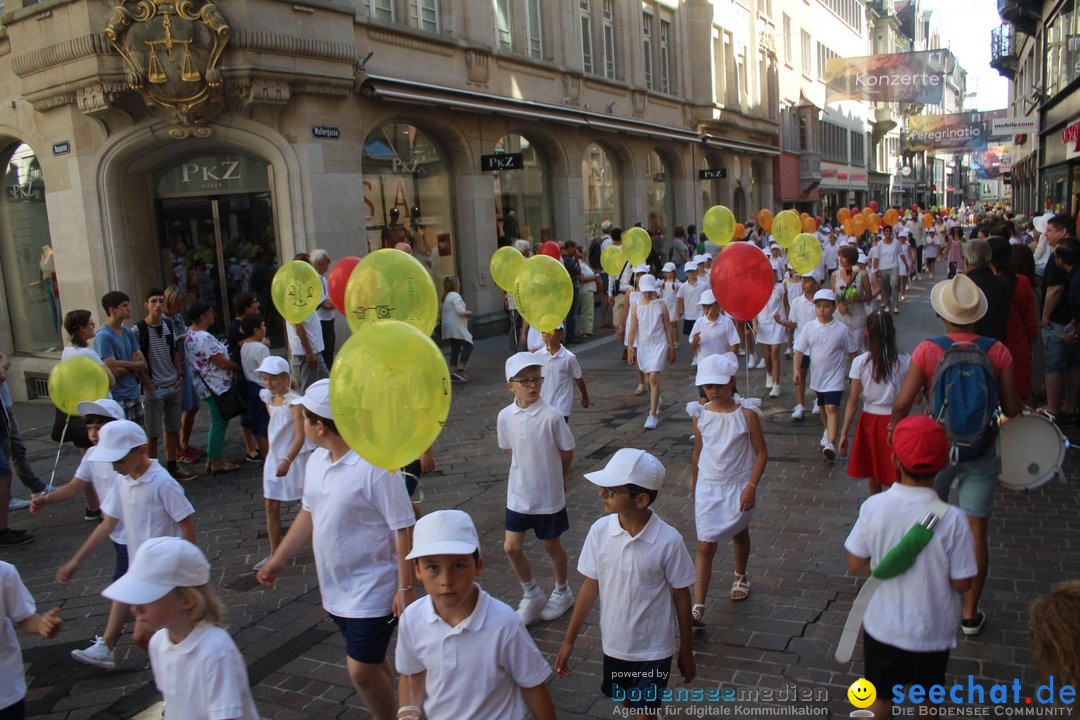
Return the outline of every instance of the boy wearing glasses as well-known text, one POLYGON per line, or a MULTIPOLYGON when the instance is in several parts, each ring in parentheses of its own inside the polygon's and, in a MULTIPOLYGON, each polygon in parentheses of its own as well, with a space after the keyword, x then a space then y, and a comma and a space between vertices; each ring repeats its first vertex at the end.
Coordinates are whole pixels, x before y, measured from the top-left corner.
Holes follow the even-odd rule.
POLYGON ((693 679, 696 671, 691 642, 691 587, 695 578, 694 565, 678 531, 659 518, 651 508, 666 473, 659 460, 643 450, 626 448, 618 450, 603 469, 585 474, 585 478, 600 488, 599 496, 606 515, 591 526, 579 558, 578 570, 586 577, 553 669, 561 678, 573 675, 568 665, 579 632, 597 599, 601 599, 600 631, 604 656, 601 693, 625 704, 630 712, 657 715, 666 686, 675 652, 673 618, 677 618, 680 638, 677 665, 685 683, 693 679))
POLYGON ((527 626, 539 619, 550 621, 557 619, 574 605, 574 597, 567 583, 568 559, 559 537, 570 528, 564 503, 575 440, 562 415, 541 399, 542 372, 543 360, 536 353, 522 352, 510 357, 504 365, 508 391, 514 395, 514 402, 499 412, 497 423, 498 445, 511 455, 508 483, 504 549, 524 592, 516 612, 527 626), (531 566, 523 548, 524 535, 531 529, 551 557, 556 586, 546 602, 542 591, 533 578, 531 566))

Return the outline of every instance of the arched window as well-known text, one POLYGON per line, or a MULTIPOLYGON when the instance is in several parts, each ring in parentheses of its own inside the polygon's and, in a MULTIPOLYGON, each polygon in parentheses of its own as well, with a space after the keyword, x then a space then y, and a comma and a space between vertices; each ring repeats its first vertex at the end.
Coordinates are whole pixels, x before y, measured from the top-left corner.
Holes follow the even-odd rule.
POLYGON ((607 150, 595 143, 591 143, 586 147, 582 162, 582 173, 584 208, 587 237, 599 236, 601 223, 605 220, 611 220, 614 225, 621 227, 623 223, 621 214, 619 166, 607 150))
POLYGON ((702 190, 703 212, 716 205, 727 205, 729 201, 725 191, 727 184, 727 169, 722 157, 717 154, 707 154, 703 162, 703 168, 707 177, 701 182, 702 190))
POLYGON ((499 234, 543 243, 553 237, 549 184, 549 167, 547 159, 543 152, 526 138, 516 134, 509 134, 500 139, 494 147, 494 154, 522 154, 522 168, 516 169, 498 170, 494 172, 494 187, 496 222, 499 234))
POLYGON ((647 211, 648 215, 646 227, 653 239, 653 245, 666 258, 666 251, 670 246, 673 227, 674 201, 670 168, 658 152, 653 151, 648 154, 647 169, 647 211))

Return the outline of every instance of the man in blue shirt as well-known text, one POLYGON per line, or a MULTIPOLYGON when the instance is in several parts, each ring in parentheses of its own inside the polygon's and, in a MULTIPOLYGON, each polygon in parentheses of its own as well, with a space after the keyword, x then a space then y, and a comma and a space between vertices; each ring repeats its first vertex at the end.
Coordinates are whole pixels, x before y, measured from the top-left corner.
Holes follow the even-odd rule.
POLYGON ((123 322, 130 319, 132 310, 129 296, 119 291, 111 291, 102 296, 102 303, 107 319, 95 334, 94 348, 117 380, 111 391, 112 397, 124 410, 126 419, 142 425, 144 414, 141 398, 141 379, 147 372, 147 363, 139 347, 138 338, 123 326, 123 322))

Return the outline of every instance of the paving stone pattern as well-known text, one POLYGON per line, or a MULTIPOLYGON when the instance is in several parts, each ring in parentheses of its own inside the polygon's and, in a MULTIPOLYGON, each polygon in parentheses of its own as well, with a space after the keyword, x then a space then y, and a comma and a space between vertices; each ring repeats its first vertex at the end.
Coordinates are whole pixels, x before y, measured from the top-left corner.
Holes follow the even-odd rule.
MULTIPOLYGON (((794 703, 823 715, 848 715, 847 688, 862 672, 861 645, 851 663, 836 663, 831 656, 860 580, 846 575, 843 542, 866 492, 864 483, 847 478, 843 460, 827 465, 819 453, 820 423, 815 416, 796 424, 789 415, 793 399, 788 361, 782 397, 763 401, 770 460, 759 494, 749 572, 753 585, 751 598, 739 604, 727 599, 732 573, 730 550, 720 547, 708 602, 707 631, 694 637, 698 676, 690 685, 697 688, 734 687, 741 701, 724 709, 752 717, 788 704, 786 696, 814 697, 794 703)), ((267 553, 259 465, 245 465, 241 472, 189 482, 184 488, 196 509, 197 540, 213 564, 213 578, 228 608, 226 621, 248 663, 253 691, 262 717, 281 720, 367 716, 346 678, 343 641, 322 609, 310 547, 301 552, 273 590, 258 586, 250 567, 267 553)), ((159 701, 145 655, 124 636, 118 648, 118 671, 108 673, 74 663, 68 655, 102 631, 109 605, 99 594, 112 575, 113 553, 102 547, 66 588, 53 582, 55 571, 91 530, 77 501, 30 518, 24 510, 12 514, 12 526, 35 530, 36 542, 3 552, 2 558, 15 563, 42 610, 59 604, 66 625, 54 641, 22 637, 29 686, 28 715, 51 720, 134 717, 159 701)), ((960 639, 948 666, 951 674, 966 681, 968 673, 988 683, 1019 680, 1030 688, 1039 679, 1027 641, 1028 605, 1057 581, 1076 577, 1080 546, 1075 463, 1066 462, 1069 484, 1054 482, 1026 495, 998 489, 991 526, 991 572, 982 604, 990 620, 978 639, 960 639)), ((577 443, 568 502, 571 530, 562 538, 571 558, 571 585, 581 583, 575 564, 587 530, 601 511, 596 492, 581 474, 602 465, 618 447, 645 448, 663 460, 669 475, 654 510, 681 531, 693 554, 693 500, 690 490, 691 426, 683 405, 696 396, 685 341, 676 364, 664 371, 662 420, 656 431, 643 430, 648 396, 635 397, 632 372, 619 361, 618 346, 609 335, 577 347, 593 403, 589 409, 574 408, 571 424, 577 443)), ((495 596, 516 607, 521 592, 502 551, 507 456, 496 447, 495 418, 510 399, 502 376, 506 339, 479 342, 467 385, 455 384, 452 414, 436 447, 438 470, 422 480, 425 509, 457 507, 469 512, 478 526, 487 564, 480 583, 495 596)), ((598 693, 602 656, 595 610, 577 643, 573 678, 551 680, 550 687, 561 718, 612 718, 616 706, 598 693)), ((908 350, 939 325, 927 303, 927 280, 913 290, 898 319, 902 346, 908 350)), ((52 409, 37 402, 15 408, 28 435, 36 467, 47 475, 55 449, 46 436, 52 409)), ((555 660, 570 614, 557 622, 536 624, 530 632, 547 659, 555 660)), ((533 539, 526 545, 540 584, 549 593, 554 583, 541 544, 533 539)), ((738 376, 743 394, 762 397, 763 370, 738 376)), ((76 463, 75 451, 65 450, 57 477, 69 479, 76 463)), ((239 454, 238 429, 232 427, 228 446, 239 454)), ((203 445, 206 413, 201 413, 198 440, 203 445)), ((687 715, 687 704, 671 708, 671 715, 687 715)))

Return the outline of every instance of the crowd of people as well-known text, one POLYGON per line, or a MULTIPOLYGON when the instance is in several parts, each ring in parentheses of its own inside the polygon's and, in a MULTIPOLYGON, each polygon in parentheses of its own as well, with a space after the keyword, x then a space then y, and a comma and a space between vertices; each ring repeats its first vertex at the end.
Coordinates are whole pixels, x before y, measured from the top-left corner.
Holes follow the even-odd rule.
MULTIPOLYGON (((869 493, 845 543, 849 573, 868 574, 896 549, 911 527, 927 521, 932 537, 871 599, 863 619, 865 678, 878 687, 943 684, 956 634, 979 635, 993 610, 979 604, 989 565, 988 518, 998 474, 997 415, 1013 417, 1045 394, 1046 408, 1062 426, 1073 422, 1079 384, 1077 243, 1070 217, 1052 216, 1031 223, 991 217, 970 232, 946 220, 917 231, 908 222, 857 238, 823 224, 821 262, 809 272, 794 273, 776 240, 753 225, 748 236, 770 260, 772 293, 750 323, 728 316, 711 289, 712 250, 693 227, 675 232, 675 246, 609 278, 581 245, 563 243, 563 261, 575 284, 575 304, 562 325, 547 332, 527 326, 508 303, 511 348, 503 369, 510 403, 497 411, 497 443, 509 456, 502 551, 522 588, 516 611, 475 584, 489 555, 469 515, 453 508, 422 513, 410 499, 418 474, 435 466, 430 449, 403 473, 377 468, 346 445, 334 421, 328 376, 335 344, 318 312, 289 330, 289 358, 271 355, 257 296, 238 292, 224 343, 213 334, 216 308, 173 287, 145 293, 145 318, 131 325, 132 299, 117 290, 102 297, 103 326, 95 331, 90 311, 72 310, 64 320, 75 353, 101 361, 110 379, 110 397, 79 405, 78 416, 56 418, 63 437, 86 451, 71 481, 51 491, 20 467, 18 428, 6 410, 0 428, 0 545, 29 543, 32 535, 5 526, 13 462, 31 492, 31 512, 80 496, 95 527, 55 575, 65 585, 98 547, 110 541, 116 557, 107 623, 89 647, 71 652, 76 661, 112 671, 117 643, 133 613, 132 641, 147 651, 170 718, 257 718, 242 657, 229 635, 216 626, 222 614, 183 485, 200 453, 190 442, 195 413, 204 404, 210 417, 203 472, 227 474, 240 466, 225 459, 225 430, 240 415, 246 460, 262 464, 269 554, 253 568, 259 583, 272 588, 290 561, 310 540, 324 608, 344 636, 347 677, 374 718, 554 718, 549 676, 572 676, 574 647, 589 613, 599 604, 603 693, 638 714, 655 714, 675 693, 667 686, 673 663, 686 683, 697 675, 693 632, 704 627, 718 543, 732 542, 731 602, 752 597, 750 527, 770 459, 760 400, 739 393, 739 369, 764 369, 770 399, 781 397, 788 377, 794 392, 793 421, 804 421, 807 389, 814 391, 824 461, 849 453, 848 475, 867 481, 869 493), (636 395, 650 394, 645 430, 661 422, 661 376, 684 338, 691 349, 696 399, 685 406, 693 433, 692 479, 696 554, 651 508, 666 481, 663 460, 627 446, 584 475, 597 489, 599 506, 576 563, 583 580, 573 592, 563 536, 571 525, 565 501, 577 442, 569 423, 576 393, 583 409, 591 402, 581 364, 568 346, 594 334, 595 294, 602 294, 599 325, 614 328, 636 395), (909 350, 898 346, 894 321, 912 281, 935 280, 929 299, 943 329, 909 350), (551 668, 527 630, 537 622, 553 622, 573 611, 551 668), (541 541, 555 580, 549 594, 537 582, 525 545, 530 532, 541 541), (301 507, 283 535, 282 506, 295 501, 301 507), (934 277, 939 254, 949 261, 948 278, 934 277), (397 628, 393 668, 387 649, 397 628), (958 506, 944 505, 955 487, 958 506)), ((40 615, 12 565, 0 561, 0 608, 11 623, 0 639, 0 653, 19 653, 11 626, 52 638, 62 627, 60 607, 40 615)), ((454 380, 468 383, 469 313, 457 279, 446 278, 441 324, 454 380)), ((1064 626, 1033 620, 1033 644, 1045 669, 1074 684, 1076 642, 1063 657, 1060 635, 1080 636, 1076 620, 1064 626)), ((21 662, 0 667, 0 718, 23 718, 26 691, 21 662)), ((1059 617, 1080 605, 1080 587, 1066 582, 1035 608, 1037 617, 1059 617)), ((595 247, 620 243, 620 230, 608 222, 595 247)), ((308 259, 325 279, 330 257, 316 249, 308 259)), ((889 694, 879 692, 874 716, 890 717, 889 694)))

